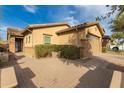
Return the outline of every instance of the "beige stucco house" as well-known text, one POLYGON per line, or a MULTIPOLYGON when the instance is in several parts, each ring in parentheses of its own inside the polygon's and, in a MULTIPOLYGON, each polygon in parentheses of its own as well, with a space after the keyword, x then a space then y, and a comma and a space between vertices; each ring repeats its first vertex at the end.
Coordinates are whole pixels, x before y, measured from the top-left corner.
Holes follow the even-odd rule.
MULTIPOLYGON (((20 43, 21 41, 24 42, 19 44, 23 47, 20 49, 22 50, 24 54, 30 56, 35 57, 35 53, 34 49, 35 45, 40 44, 49 44, 66 45, 74 45, 78 47, 81 47, 81 55, 84 56, 89 56, 95 53, 100 53, 102 50, 102 37, 104 34, 104 30, 103 30, 98 22, 89 22, 91 23, 86 23, 71 27, 71 26, 66 23, 62 23, 44 24, 36 24, 30 25, 26 28, 25 29, 20 31, 21 33, 19 37, 20 39, 21 37, 20 43), (23 39, 22 37, 23 35, 23 39)), ((14 37, 10 36, 12 35, 10 33, 9 35, 10 29, 8 29, 8 35, 7 33, 8 40, 9 42, 12 38, 17 38, 15 34, 14 37)), ((10 45, 10 50, 11 52, 15 52, 17 51, 13 51, 17 46, 14 45, 12 49, 11 42, 10 45)))

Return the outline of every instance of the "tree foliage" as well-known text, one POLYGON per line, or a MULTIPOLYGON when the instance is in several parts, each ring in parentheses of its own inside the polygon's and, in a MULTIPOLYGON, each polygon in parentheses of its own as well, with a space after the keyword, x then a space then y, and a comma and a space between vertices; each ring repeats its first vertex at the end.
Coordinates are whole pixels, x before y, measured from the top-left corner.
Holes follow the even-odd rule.
POLYGON ((106 7, 111 8, 109 9, 111 10, 104 15, 98 16, 97 15, 96 20, 99 21, 109 18, 116 12, 119 12, 117 14, 118 18, 124 11, 124 5, 106 5, 106 7))
POLYGON ((115 18, 115 19, 112 20, 110 28, 111 28, 113 32, 122 32, 120 31, 124 32, 124 13, 123 13, 121 14, 120 15, 120 16, 115 18))
POLYGON ((111 15, 115 13, 116 11, 116 17, 110 22, 111 24, 110 28, 111 28, 113 32, 124 32, 124 5, 110 5, 112 6, 108 6, 106 7, 111 7, 111 15))
POLYGON ((111 9, 113 13, 116 11, 118 11, 118 15, 117 13, 118 17, 124 12, 124 5, 113 5, 112 4, 111 9))

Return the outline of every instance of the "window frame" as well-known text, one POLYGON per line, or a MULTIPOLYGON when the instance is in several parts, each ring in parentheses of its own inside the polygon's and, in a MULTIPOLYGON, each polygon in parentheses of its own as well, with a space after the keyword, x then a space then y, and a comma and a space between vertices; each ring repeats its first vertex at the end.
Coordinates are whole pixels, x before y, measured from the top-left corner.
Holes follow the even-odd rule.
POLYGON ((28 40, 27 36, 26 35, 26 45, 28 40))
POLYGON ((48 35, 44 34, 43 37, 43 44, 51 44, 51 35, 48 35), (49 42, 45 42, 48 41, 44 39, 48 38, 47 39, 49 38, 50 39, 49 42))
POLYGON ((30 43, 30 36, 29 35, 28 40, 29 38, 28 43, 30 43))

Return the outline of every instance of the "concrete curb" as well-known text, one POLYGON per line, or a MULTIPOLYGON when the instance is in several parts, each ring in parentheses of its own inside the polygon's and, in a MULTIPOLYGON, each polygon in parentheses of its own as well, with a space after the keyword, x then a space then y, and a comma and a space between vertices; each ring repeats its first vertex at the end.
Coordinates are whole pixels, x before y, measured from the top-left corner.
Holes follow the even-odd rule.
POLYGON ((118 71, 114 71, 111 82, 110 87, 111 88, 120 88, 121 86, 121 80, 122 72, 118 71))
POLYGON ((16 77, 16 75, 13 67, 7 67, 9 68, 5 68, 1 69, 1 80, 0 84, 1 82, 0 87, 3 88, 13 88, 17 86, 18 84, 16 77))

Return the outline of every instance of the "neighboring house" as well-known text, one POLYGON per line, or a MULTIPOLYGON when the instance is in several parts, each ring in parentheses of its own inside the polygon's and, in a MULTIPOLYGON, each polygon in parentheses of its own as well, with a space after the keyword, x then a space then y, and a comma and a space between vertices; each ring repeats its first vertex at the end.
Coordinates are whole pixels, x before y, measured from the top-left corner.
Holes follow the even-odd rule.
POLYGON ((103 39, 102 42, 102 47, 110 48, 111 39, 110 36, 106 35, 104 35, 102 39, 103 39))
MULTIPOLYGON (((49 44, 66 45, 74 45, 78 47, 84 47, 82 48, 81 49, 81 55, 84 56, 89 56, 95 53, 101 53, 102 47, 102 37, 104 34, 104 30, 103 30, 98 22, 93 22, 89 23, 86 23, 71 27, 67 23, 63 23, 45 24, 38 24, 30 25, 20 34, 23 35, 23 39, 21 35, 21 40, 23 40, 23 41, 23 45, 21 43, 21 47, 22 45, 23 47, 23 51, 25 55, 29 55, 33 57, 35 56, 34 49, 35 45, 40 44, 49 44)), ((14 37, 12 38, 17 38, 14 34, 14 37)), ((11 38, 8 38, 8 40, 9 42, 11 38)), ((8 35, 9 37, 9 32, 8 35)), ((20 32, 19 30, 18 32, 20 32)), ((11 47, 10 49, 12 49, 11 47)))
POLYGON ((0 50, 8 50, 8 45, 7 41, 0 40, 0 50))

